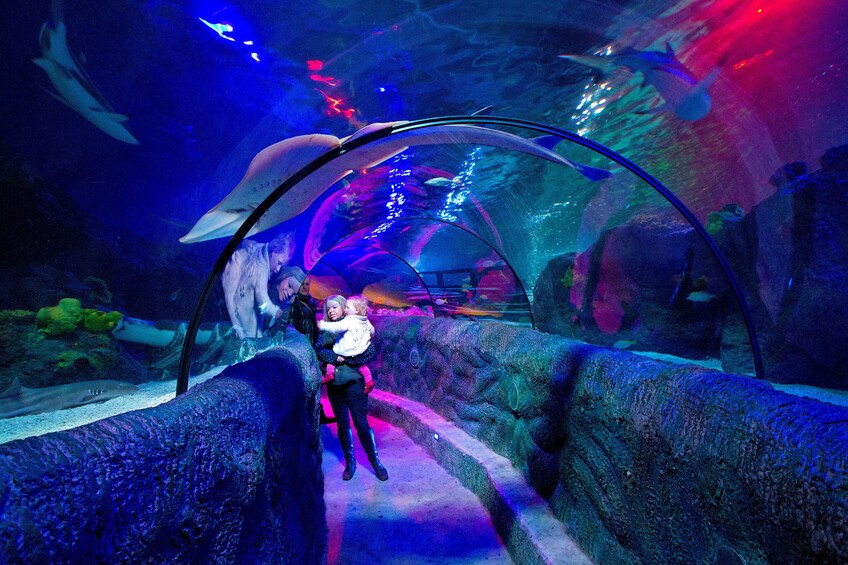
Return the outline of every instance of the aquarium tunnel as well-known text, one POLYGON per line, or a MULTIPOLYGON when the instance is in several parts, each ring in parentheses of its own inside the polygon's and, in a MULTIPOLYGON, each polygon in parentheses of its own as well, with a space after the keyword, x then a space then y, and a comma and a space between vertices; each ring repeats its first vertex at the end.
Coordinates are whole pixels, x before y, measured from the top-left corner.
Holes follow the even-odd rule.
POLYGON ((40 0, 3 6, 0 151, 0 562, 98 562, 538 563, 836 563, 848 561, 848 225, 848 10, 836 0, 581 0, 572 2, 400 0, 285 2, 40 0))
MULTIPOLYGON (((691 329, 693 350, 682 356, 719 362, 721 329, 716 322, 747 331, 751 357, 735 368, 739 373, 756 368, 757 376, 763 377, 759 346, 750 312, 737 278, 717 244, 690 209, 662 184, 637 165, 603 146, 566 131, 506 118, 438 118, 384 128, 341 145, 305 165, 274 190, 249 214, 216 261, 216 269, 208 276, 183 346, 182 373, 178 380, 177 393, 187 391, 193 339, 219 276, 245 235, 256 231, 256 224, 275 226, 272 211, 289 191, 298 192, 298 180, 308 185, 332 160, 370 154, 368 143, 382 144, 387 136, 412 134, 400 145, 405 151, 389 157, 381 181, 388 193, 356 187, 356 180, 312 204, 315 209, 304 248, 304 264, 312 275, 311 295, 319 300, 337 294, 363 294, 375 312, 382 315, 423 315, 496 320, 536 328, 525 281, 539 280, 541 274, 524 261, 519 274, 504 256, 506 247, 514 253, 526 253, 533 241, 515 241, 505 247, 502 232, 486 209, 509 209, 507 202, 519 202, 538 192, 529 176, 513 186, 474 177, 482 148, 467 147, 467 135, 488 144, 498 144, 536 157, 546 156, 539 140, 492 136, 477 123, 528 129, 531 133, 549 133, 548 145, 557 145, 563 139, 608 159, 606 170, 565 159, 558 164, 581 176, 582 182, 566 177, 560 188, 567 197, 596 189, 591 184, 612 177, 611 167, 635 178, 625 182, 665 211, 651 211, 654 218, 665 216, 673 229, 688 233, 688 239, 679 240, 684 249, 647 248, 668 255, 646 261, 651 264, 679 265, 679 272, 667 273, 661 289, 645 288, 653 282, 647 274, 627 273, 627 265, 582 262, 582 270, 575 259, 558 281, 575 303, 570 323, 582 340, 622 348, 647 349, 652 354, 682 353, 688 344, 676 343, 672 319, 647 322, 638 310, 647 301, 635 289, 655 297, 667 293, 666 310, 691 329), (460 168, 458 175, 432 176, 447 167, 439 153, 418 156, 402 144, 455 145, 452 170, 460 168), (339 204, 361 206, 352 220, 338 216, 339 204), (645 334, 639 346, 638 330, 646 322, 652 327, 672 326, 665 335, 660 330, 645 334), (573 291, 575 275, 583 281, 583 297, 573 291), (693 303, 721 302, 721 306, 693 308, 693 303), (468 199, 476 204, 461 214, 459 206, 468 199), (341 241, 327 242, 322 237, 342 236, 341 241), (706 270, 694 269, 695 257, 706 270)), ((628 218, 646 211, 605 209, 604 214, 628 218)), ((515 209, 497 218, 500 222, 516 223, 515 209)), ((374 183, 378 169, 365 172, 366 183, 374 183)), ((603 255, 605 241, 595 241, 603 255)), ((536 302, 537 309, 554 305, 536 302)), ((572 249, 578 249, 578 241, 571 242, 572 249)))

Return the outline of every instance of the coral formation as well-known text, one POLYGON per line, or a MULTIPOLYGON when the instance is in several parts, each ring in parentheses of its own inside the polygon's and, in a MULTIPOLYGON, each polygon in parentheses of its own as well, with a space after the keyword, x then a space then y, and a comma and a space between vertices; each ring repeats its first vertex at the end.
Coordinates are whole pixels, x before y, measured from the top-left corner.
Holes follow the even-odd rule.
POLYGON ((73 332, 83 319, 83 311, 79 300, 72 298, 62 298, 56 307, 46 307, 39 310, 36 316, 36 324, 40 331, 49 337, 53 337, 73 332))
POLYGON ((150 381, 149 371, 123 344, 109 333, 94 333, 90 331, 74 331, 53 336, 49 336, 34 324, 35 313, 13 315, 3 312, 0 316, 0 364, 3 369, 0 373, 0 391, 7 389, 16 376, 23 387, 38 388, 88 380, 114 379, 117 375, 122 380, 134 383, 150 381))
POLYGON ((90 356, 82 352, 74 350, 66 350, 58 354, 56 361, 56 368, 61 371, 65 371, 85 367, 89 365, 94 366, 96 363, 90 356))
POLYGON ((58 306, 41 308, 36 315, 36 324, 40 331, 49 337, 53 337, 73 332, 81 323, 86 330, 93 333, 102 333, 114 329, 123 317, 122 313, 115 311, 105 312, 100 310, 87 308, 83 309, 79 300, 74 298, 65 298, 60 300, 58 306))
POLYGON ((84 309, 83 327, 89 332, 100 333, 110 331, 115 328, 124 317, 122 313, 115 311, 106 312, 95 309, 84 309))

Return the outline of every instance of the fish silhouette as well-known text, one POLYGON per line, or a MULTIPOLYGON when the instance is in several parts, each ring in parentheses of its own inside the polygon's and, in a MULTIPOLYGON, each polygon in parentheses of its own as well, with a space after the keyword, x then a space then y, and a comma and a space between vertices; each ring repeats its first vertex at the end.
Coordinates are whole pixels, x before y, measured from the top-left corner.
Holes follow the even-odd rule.
MULTIPOLYGON (((574 169, 592 182, 611 176, 608 171, 573 162, 552 151, 555 139, 551 136, 532 140, 490 128, 465 125, 443 125, 396 133, 344 153, 308 176, 279 199, 249 232, 249 236, 278 225, 302 212, 329 187, 355 170, 361 170, 376 166, 411 146, 450 144, 468 144, 499 147, 524 152, 574 169)), ((293 137, 266 147, 254 157, 241 181, 220 203, 203 215, 189 232, 179 240, 183 243, 194 243, 233 235, 254 209, 274 190, 286 180, 313 160, 345 143, 375 131, 399 125, 406 122, 372 123, 343 140, 323 133, 293 137)))
POLYGON ((42 58, 33 59, 33 63, 45 70, 57 93, 46 91, 51 95, 77 112, 101 130, 116 139, 131 144, 139 144, 136 139, 124 124, 129 118, 125 115, 116 113, 96 88, 71 54, 67 44, 67 31, 62 18, 61 1, 56 1, 53 6, 54 16, 54 27, 49 27, 49 21, 43 24, 39 36, 42 58))
POLYGON ((653 86, 665 102, 648 112, 670 111, 682 119, 692 121, 701 119, 709 113, 711 102, 707 90, 718 76, 719 68, 714 69, 700 82, 676 57, 670 45, 666 42, 666 51, 640 51, 629 48, 615 54, 607 55, 558 55, 561 58, 594 68, 606 73, 619 66, 623 66, 635 73, 643 73, 643 86, 653 86))
POLYGON ((29 388, 21 386, 20 380, 16 377, 10 387, 0 394, 0 419, 52 411, 76 407, 107 400, 138 391, 138 386, 126 382, 110 380, 87 381, 39 388, 29 388))

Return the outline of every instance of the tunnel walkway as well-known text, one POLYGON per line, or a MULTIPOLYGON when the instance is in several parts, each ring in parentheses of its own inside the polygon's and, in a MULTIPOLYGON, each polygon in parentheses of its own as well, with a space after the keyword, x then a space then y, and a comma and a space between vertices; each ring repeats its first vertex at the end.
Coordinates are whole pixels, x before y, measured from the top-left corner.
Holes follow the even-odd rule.
POLYGON ((592 563, 571 538, 565 526, 554 517, 547 504, 526 482, 522 474, 505 458, 422 404, 376 389, 369 398, 369 420, 374 428, 381 459, 389 470, 390 478, 385 484, 377 480, 360 445, 355 441, 358 469, 352 481, 342 481, 343 459, 337 438, 335 424, 322 425, 323 465, 327 514, 329 564, 366 563, 512 563, 512 557, 519 556, 522 563, 587 564, 592 563))
POLYGON ((480 501, 399 428, 372 417, 370 421, 375 433, 381 459, 389 470, 390 478, 385 483, 377 480, 357 439, 355 443, 358 468, 352 481, 342 481, 343 459, 337 438, 335 424, 323 425, 321 431, 328 530, 328 565, 367 564, 473 564, 482 563, 505 564, 513 562, 495 530, 492 521, 480 501))

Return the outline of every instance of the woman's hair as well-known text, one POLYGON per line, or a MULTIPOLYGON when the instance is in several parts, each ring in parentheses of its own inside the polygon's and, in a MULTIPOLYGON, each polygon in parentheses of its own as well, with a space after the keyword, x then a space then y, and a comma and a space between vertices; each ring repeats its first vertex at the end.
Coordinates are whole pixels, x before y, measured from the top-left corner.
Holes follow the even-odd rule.
POLYGON ((306 277, 306 275, 300 267, 294 266, 281 267, 276 273, 274 273, 270 282, 272 288, 276 288, 285 278, 294 278, 298 283, 298 285, 302 284, 306 277))
POLYGON ((346 300, 343 296, 336 294, 337 295, 332 295, 328 297, 325 301, 324 306, 326 312, 327 303, 333 302, 337 303, 343 310, 346 306, 346 300))
POLYGON ((291 256, 291 251, 294 244, 294 238, 292 233, 284 233, 279 236, 268 243, 268 251, 269 255, 275 253, 282 253, 291 256))
POLYGON ((366 316, 368 308, 368 300, 364 296, 360 295, 354 295, 347 298, 347 302, 351 304, 358 315, 366 316))

